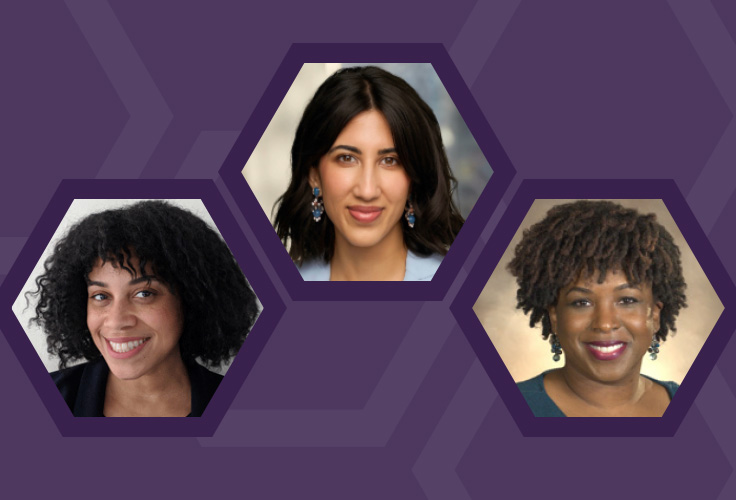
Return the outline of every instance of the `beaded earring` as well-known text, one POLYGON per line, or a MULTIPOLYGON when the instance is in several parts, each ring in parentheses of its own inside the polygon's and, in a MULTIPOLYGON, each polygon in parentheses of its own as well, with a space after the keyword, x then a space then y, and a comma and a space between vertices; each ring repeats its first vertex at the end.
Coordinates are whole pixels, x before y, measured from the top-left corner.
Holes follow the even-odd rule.
POLYGON ((653 335, 651 345, 648 349, 648 351, 650 354, 650 359, 652 360, 656 360, 658 356, 660 344, 657 339, 656 335, 653 335))
POLYGON ((312 215, 315 222, 319 222, 324 212, 324 205, 323 201, 320 196, 321 193, 319 187, 314 187, 313 190, 314 199, 311 203, 312 210, 312 215))
POLYGON ((556 363, 560 360, 560 356, 562 353, 562 349, 557 337, 556 334, 552 333, 550 339, 550 343, 552 347, 551 351, 553 354, 553 359, 556 363))
POLYGON ((409 203, 405 209, 405 213, 404 215, 406 220, 409 227, 409 228, 413 229, 416 221, 416 217, 414 212, 413 207, 411 202, 407 202, 409 203))

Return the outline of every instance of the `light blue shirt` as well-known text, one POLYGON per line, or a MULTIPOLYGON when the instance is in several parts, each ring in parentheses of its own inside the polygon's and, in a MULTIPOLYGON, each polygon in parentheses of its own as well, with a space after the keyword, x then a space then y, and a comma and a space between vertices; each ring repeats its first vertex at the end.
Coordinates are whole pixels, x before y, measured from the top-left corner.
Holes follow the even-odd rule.
MULTIPOLYGON (((429 281, 431 280, 442 261, 443 257, 437 254, 433 254, 429 256, 419 256, 408 250, 407 254, 405 275, 403 281, 429 281)), ((330 277, 330 264, 319 260, 312 260, 303 264, 299 269, 301 275, 304 281, 329 281, 330 277)))

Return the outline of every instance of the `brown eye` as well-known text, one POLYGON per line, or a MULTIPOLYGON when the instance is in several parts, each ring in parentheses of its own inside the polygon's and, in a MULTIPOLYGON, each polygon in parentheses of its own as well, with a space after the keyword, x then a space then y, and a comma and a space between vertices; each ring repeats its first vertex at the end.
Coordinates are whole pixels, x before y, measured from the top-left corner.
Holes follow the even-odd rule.
POLYGON ((575 308, 582 308, 591 305, 591 302, 587 299, 580 299, 572 301, 570 305, 575 308))
POLYGON ((357 160, 352 155, 342 154, 344 155, 339 155, 337 158, 338 161, 342 163, 355 163, 357 160))

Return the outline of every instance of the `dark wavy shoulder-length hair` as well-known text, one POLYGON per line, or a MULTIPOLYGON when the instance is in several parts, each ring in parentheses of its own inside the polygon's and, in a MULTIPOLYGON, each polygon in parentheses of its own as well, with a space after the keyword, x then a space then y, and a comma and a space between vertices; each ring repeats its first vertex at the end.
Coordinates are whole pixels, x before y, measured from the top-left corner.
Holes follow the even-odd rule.
POLYGON ((366 66, 341 69, 324 81, 306 108, 297 129, 291 152, 292 174, 290 185, 276 203, 277 210, 273 226, 284 244, 289 245, 291 258, 299 264, 312 259, 331 260, 334 250, 335 228, 327 216, 315 224, 311 214, 312 189, 309 184, 310 169, 317 167, 321 158, 329 151, 340 133, 353 118, 364 111, 376 110, 382 113, 389 125, 398 157, 410 180, 411 199, 417 222, 412 230, 402 219, 404 241, 410 250, 420 255, 446 254, 464 221, 451 196, 457 184, 452 174, 444 148, 438 122, 433 112, 412 87, 402 79, 377 67, 366 66))
POLYGON ((217 366, 236 355, 258 314, 257 299, 224 240, 200 218, 189 212, 163 201, 143 201, 126 207, 93 214, 76 223, 58 243, 44 265, 44 273, 35 280, 36 288, 30 295, 37 298, 34 321, 47 335, 48 352, 59 357, 59 367, 63 368, 71 361, 82 359, 91 360, 101 356, 93 341, 86 322, 88 276, 95 264, 108 262, 135 275, 149 269, 168 286, 181 302, 185 320, 179 348, 184 361, 199 360, 209 366, 217 366), (134 255, 138 257, 138 267, 131 260, 134 255))
POLYGON ((663 303, 660 315, 660 328, 655 334, 660 341, 665 340, 669 331, 675 331, 675 320, 681 308, 686 307, 685 284, 682 272, 680 251, 669 232, 657 222, 655 213, 646 215, 612 202, 582 200, 555 206, 549 210, 545 218, 524 232, 521 242, 516 246, 514 257, 508 267, 517 280, 517 307, 530 316, 530 327, 534 326, 541 321, 543 338, 547 339, 552 332, 548 309, 557 303, 559 292, 582 274, 589 277, 598 273, 598 281, 602 283, 608 271, 623 271, 630 283, 651 283, 654 299, 663 303))

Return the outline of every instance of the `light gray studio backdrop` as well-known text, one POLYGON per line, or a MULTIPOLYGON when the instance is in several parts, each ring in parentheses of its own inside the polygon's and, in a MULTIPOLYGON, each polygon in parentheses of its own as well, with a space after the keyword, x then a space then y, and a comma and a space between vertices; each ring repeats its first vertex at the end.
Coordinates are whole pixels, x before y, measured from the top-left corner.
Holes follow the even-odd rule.
MULTIPOLYGON (((26 332, 34 347, 49 372, 58 370, 59 358, 47 353, 46 336, 42 329, 29 322, 34 315, 35 301, 31 296, 27 302, 25 293, 35 290, 35 279, 43 273, 43 264, 50 255, 57 241, 65 235, 71 226, 88 215, 110 209, 114 209, 132 204, 143 200, 95 199, 78 199, 73 201, 70 207, 46 248, 42 256, 13 305, 13 311, 26 332)), ((200 199, 171 199, 165 201, 189 211, 203 220, 219 234, 219 230, 200 199)), ((219 368, 212 369, 224 375, 229 367, 229 363, 219 368)), ((77 364, 85 361, 80 361, 69 365, 77 364)))
MULTIPOLYGON (((562 367, 565 357, 558 362, 553 362, 549 342, 541 339, 541 325, 533 329, 529 327, 529 318, 516 308, 516 281, 506 268, 513 257, 514 249, 521 239, 523 231, 542 219, 552 206, 576 200, 536 200, 532 206, 496 268, 475 305, 474 310, 515 381, 520 382, 533 377, 545 370, 562 367)), ((663 343, 657 361, 652 361, 645 355, 641 372, 658 379, 681 383, 723 310, 721 303, 663 202, 656 200, 612 200, 627 207, 634 208, 643 213, 655 213, 659 222, 671 233, 681 251, 688 307, 682 309, 676 321, 677 332, 673 334, 663 343)))
MULTIPOLYGON (((273 208, 276 201, 285 191, 291 179, 290 151, 297 127, 305 108, 318 88, 326 78, 342 67, 357 66, 357 64, 329 63, 308 63, 303 66, 242 171, 245 178, 267 216, 273 223, 273 208)), ((428 63, 376 63, 371 65, 380 67, 406 80, 432 109, 440 125, 444 144, 453 173, 459 183, 454 199, 463 216, 467 217, 493 172, 432 66, 428 63)))

